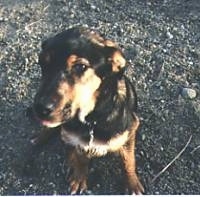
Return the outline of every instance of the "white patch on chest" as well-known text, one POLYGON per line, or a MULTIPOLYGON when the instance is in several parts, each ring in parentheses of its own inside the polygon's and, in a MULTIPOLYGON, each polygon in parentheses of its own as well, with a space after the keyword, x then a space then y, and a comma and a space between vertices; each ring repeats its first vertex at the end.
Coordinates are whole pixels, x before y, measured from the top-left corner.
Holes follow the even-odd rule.
POLYGON ((73 133, 74 132, 69 132, 62 128, 61 133, 61 138, 65 143, 73 146, 76 147, 76 148, 79 153, 86 154, 88 158, 94 157, 98 157, 106 155, 109 152, 114 152, 116 151, 127 142, 128 138, 128 135, 129 131, 126 131, 121 134, 118 134, 110 140, 106 142, 100 141, 94 138, 94 139, 90 144, 89 141, 84 140, 79 136, 73 133))

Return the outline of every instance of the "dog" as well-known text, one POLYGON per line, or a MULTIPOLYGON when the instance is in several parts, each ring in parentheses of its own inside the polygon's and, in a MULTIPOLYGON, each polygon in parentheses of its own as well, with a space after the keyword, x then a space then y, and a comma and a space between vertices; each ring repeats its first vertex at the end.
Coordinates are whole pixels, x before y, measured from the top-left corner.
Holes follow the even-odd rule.
MULTIPOLYGON (((142 194, 144 189, 138 178, 136 171, 135 150, 136 132, 139 126, 139 119, 136 114, 137 102, 137 96, 133 85, 124 73, 126 65, 126 61, 122 52, 115 42, 104 38, 94 31, 81 27, 75 27, 64 31, 46 40, 42 44, 42 50, 39 56, 39 65, 41 66, 42 76, 41 85, 34 99, 33 110, 34 116, 40 124, 48 128, 59 128, 62 141, 66 144, 69 155, 67 159, 68 167, 68 178, 70 194, 82 194, 87 188, 88 165, 91 158, 103 156, 109 153, 117 152, 121 157, 124 168, 126 180, 126 186, 130 194, 142 194)), ((48 131, 33 140, 33 143, 40 144, 48 135, 48 131)))

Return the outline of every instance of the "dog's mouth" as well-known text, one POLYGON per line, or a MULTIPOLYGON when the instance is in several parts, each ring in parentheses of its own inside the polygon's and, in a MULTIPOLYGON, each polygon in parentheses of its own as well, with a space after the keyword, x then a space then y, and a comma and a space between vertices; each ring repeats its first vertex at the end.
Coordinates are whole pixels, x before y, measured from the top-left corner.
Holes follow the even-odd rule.
POLYGON ((33 108, 34 119, 38 122, 43 126, 50 128, 52 128, 57 127, 61 125, 70 119, 71 119, 71 107, 70 105, 66 105, 63 109, 64 110, 56 110, 47 116, 41 115, 42 114, 38 114, 37 110, 33 108))
POLYGON ((63 122, 55 122, 47 120, 42 120, 40 119, 39 121, 41 125, 49 128, 52 128, 60 126, 62 123, 63 122))

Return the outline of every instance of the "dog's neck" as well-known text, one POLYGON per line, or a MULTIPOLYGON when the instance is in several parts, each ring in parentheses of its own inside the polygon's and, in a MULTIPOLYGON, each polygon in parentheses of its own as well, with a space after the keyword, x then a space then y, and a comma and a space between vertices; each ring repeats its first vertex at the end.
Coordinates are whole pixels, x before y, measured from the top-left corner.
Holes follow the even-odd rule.
POLYGON ((128 129, 132 124, 133 118, 131 114, 135 111, 136 101, 136 95, 133 87, 129 81, 125 76, 119 79, 115 78, 110 78, 106 79, 100 88, 99 92, 100 92, 96 105, 93 111, 85 117, 84 121, 80 120, 77 113, 77 116, 63 125, 63 127, 67 130, 76 132, 84 138, 90 141, 94 137, 104 141, 108 140, 115 135, 128 129))
POLYGON ((124 75, 121 79, 115 78, 109 78, 102 84, 99 97, 95 109, 85 118, 85 122, 89 125, 90 131, 93 130, 95 135, 97 133, 99 138, 106 136, 108 138, 116 134, 126 130, 130 126, 132 122, 132 117, 130 120, 130 114, 135 111, 136 101, 136 95, 133 87, 127 78, 124 75))

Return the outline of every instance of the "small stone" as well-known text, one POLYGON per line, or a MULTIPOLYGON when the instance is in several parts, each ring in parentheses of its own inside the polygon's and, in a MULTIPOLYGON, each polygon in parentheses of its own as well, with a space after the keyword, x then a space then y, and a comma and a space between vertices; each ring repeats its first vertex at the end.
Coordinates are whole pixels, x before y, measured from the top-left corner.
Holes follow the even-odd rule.
POLYGON ((146 138, 146 135, 144 134, 142 134, 142 140, 143 142, 146 138))
POLYGON ((96 187, 99 188, 102 186, 99 184, 97 184, 96 187))
POLYGON ((90 190, 88 190, 84 193, 86 193, 86 195, 92 195, 92 191, 90 190))
POLYGON ((91 5, 91 9, 94 10, 96 10, 96 6, 95 5, 91 5))
POLYGON ((169 39, 173 39, 173 37, 174 37, 172 33, 168 31, 166 34, 169 39))
POLYGON ((5 85, 6 81, 6 77, 5 73, 1 73, 0 76, 0 89, 5 85))
POLYGON ((197 94, 195 90, 190 88, 183 88, 181 93, 184 98, 188 98, 191 99, 195 98, 197 94))
POLYGON ((33 184, 31 184, 30 183, 29 188, 32 188, 33 186, 33 184))

